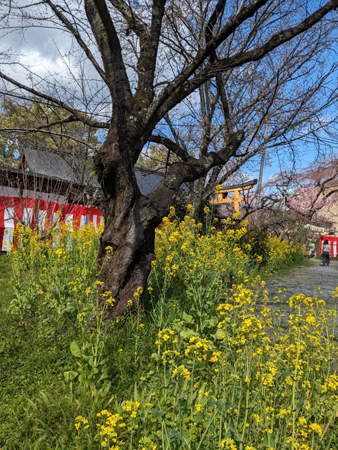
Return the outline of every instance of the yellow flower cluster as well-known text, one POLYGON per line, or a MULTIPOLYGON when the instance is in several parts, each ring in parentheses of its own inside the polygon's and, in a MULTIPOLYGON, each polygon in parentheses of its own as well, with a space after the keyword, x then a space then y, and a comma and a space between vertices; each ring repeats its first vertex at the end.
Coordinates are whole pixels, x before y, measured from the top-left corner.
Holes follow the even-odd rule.
POLYGON ((108 410, 104 410, 97 414, 98 418, 105 417, 105 423, 101 425, 100 424, 96 425, 100 428, 100 436, 104 437, 101 441, 101 445, 103 448, 107 447, 111 450, 111 449, 116 450, 120 450, 121 448, 118 439, 118 434, 120 430, 126 427, 126 423, 124 421, 123 417, 119 414, 111 414, 108 410), (109 446, 113 443, 112 447, 109 446))
MULTIPOLYGON (((207 438, 212 448, 255 450, 262 448, 279 448, 281 442, 292 448, 314 450, 320 446, 320 442, 329 442, 330 434, 336 425, 336 414, 338 410, 338 375, 332 370, 331 361, 338 357, 338 349, 334 339, 335 311, 326 308, 325 302, 315 296, 310 298, 301 294, 292 296, 289 300, 288 323, 283 327, 284 313, 268 307, 269 297, 259 276, 232 287, 216 308, 211 327, 205 333, 193 331, 181 320, 174 322, 172 327, 159 330, 155 343, 158 352, 153 354, 154 361, 166 362, 157 366, 154 376, 139 377, 144 401, 126 401, 113 412, 103 414, 108 420, 100 427, 104 443, 124 448, 130 440, 135 429, 139 430, 138 449, 152 449, 151 445, 161 448, 163 436, 176 436, 176 428, 181 427, 181 435, 191 443, 200 443, 207 438), (236 425, 240 431, 232 432, 236 425)), ((191 323, 191 316, 187 317, 187 324, 191 323)))
MULTIPOLYGON (((153 264, 153 277, 159 279, 164 276, 167 282, 176 283, 185 279, 189 275, 197 273, 222 272, 224 268, 230 273, 234 273, 249 263, 250 258, 239 244, 240 239, 247 233, 247 221, 237 226, 234 221, 223 221, 218 232, 213 226, 210 234, 201 234, 202 225, 189 216, 185 216, 184 220, 179 223, 173 219, 174 209, 171 214, 163 219, 163 225, 156 231, 156 264, 153 264)), ((209 208, 205 208, 205 213, 209 214, 209 208)), ((191 204, 187 211, 192 211, 191 204)))
POLYGON ((282 241, 276 237, 272 237, 268 236, 266 239, 268 250, 268 264, 267 272, 269 273, 277 272, 279 267, 282 267, 287 261, 289 265, 293 260, 302 257, 302 248, 298 245, 291 242, 282 241))
MULTIPOLYGON (((61 224, 53 228, 47 229, 42 237, 40 231, 26 228, 18 224, 13 237, 14 247, 9 256, 11 261, 15 283, 19 292, 23 294, 14 298, 10 306, 12 311, 23 316, 29 310, 31 314, 37 311, 42 312, 43 308, 56 311, 59 315, 77 312, 80 318, 84 317, 88 311, 94 307, 96 294, 101 284, 95 284, 96 274, 96 258, 102 226, 98 229, 92 226, 88 226, 73 229, 69 224, 61 224)), ((108 296, 107 301, 112 304, 114 300, 108 296)))
POLYGON ((76 430, 79 430, 81 426, 81 424, 83 425, 83 429, 85 429, 89 428, 89 424, 87 419, 81 416, 79 416, 75 418, 75 426, 76 430))

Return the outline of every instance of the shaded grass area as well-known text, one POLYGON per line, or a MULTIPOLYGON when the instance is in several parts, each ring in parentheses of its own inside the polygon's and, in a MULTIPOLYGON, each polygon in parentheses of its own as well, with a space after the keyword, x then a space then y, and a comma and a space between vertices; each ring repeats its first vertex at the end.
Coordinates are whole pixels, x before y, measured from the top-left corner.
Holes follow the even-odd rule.
POLYGON ((1 254, 0 257, 0 284, 1 300, 0 307, 2 312, 4 310, 4 306, 7 304, 11 297, 12 291, 12 287, 9 281, 11 277, 11 268, 6 254, 1 254))
POLYGON ((32 431, 29 414, 28 398, 37 396, 39 392, 47 387, 52 387, 63 381, 63 372, 67 367, 71 367, 73 363, 70 357, 69 347, 72 337, 72 330, 67 328, 64 323, 59 325, 46 322, 41 324, 38 316, 22 322, 17 315, 10 314, 7 309, 13 296, 13 288, 11 280, 11 268, 6 255, 0 255, 0 290, 1 294, 0 311, 0 418, 0 449, 29 448, 29 444, 22 441, 23 436, 27 436, 27 440, 32 431))
POLYGON ((268 272, 264 270, 260 272, 261 271, 258 272, 261 276, 263 280, 267 282, 268 280, 276 278, 276 277, 281 278, 287 276, 292 273, 295 268, 304 268, 311 267, 319 261, 320 261, 320 259, 314 260, 316 259, 309 259, 305 257, 301 259, 299 259, 294 263, 287 265, 289 266, 284 265, 278 269, 278 271, 272 273, 268 273, 268 272))

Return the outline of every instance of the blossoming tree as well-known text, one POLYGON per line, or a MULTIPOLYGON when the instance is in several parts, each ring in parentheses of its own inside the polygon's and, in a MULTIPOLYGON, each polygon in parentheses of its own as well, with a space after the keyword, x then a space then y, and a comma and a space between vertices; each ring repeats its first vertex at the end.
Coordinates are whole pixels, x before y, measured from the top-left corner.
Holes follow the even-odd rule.
POLYGON ((338 185, 338 163, 336 159, 330 160, 326 159, 315 167, 307 170, 302 173, 293 175, 290 179, 293 183, 295 187, 292 194, 287 197, 288 206, 301 218, 316 225, 322 224, 323 219, 335 219, 338 215, 338 211, 335 210, 335 205, 337 201, 338 185))

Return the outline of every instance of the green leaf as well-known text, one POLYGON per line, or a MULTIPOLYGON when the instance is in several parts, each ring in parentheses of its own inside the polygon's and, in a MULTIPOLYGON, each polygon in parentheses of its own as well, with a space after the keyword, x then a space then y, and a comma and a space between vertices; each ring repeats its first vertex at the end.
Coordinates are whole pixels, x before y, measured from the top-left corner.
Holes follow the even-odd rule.
POLYGON ((159 420, 166 414, 166 411, 161 411, 154 408, 153 407, 150 411, 153 415, 154 413, 155 418, 159 420))
POLYGON ((298 402, 296 406, 296 411, 300 410, 304 403, 307 399, 308 397, 306 396, 302 398, 298 401, 298 402))
POLYGON ((212 327, 216 326, 218 322, 218 318, 216 317, 214 317, 210 319, 209 322, 210 327, 212 327))
POLYGON ((213 335, 215 339, 224 339, 225 335, 225 332, 221 329, 217 329, 216 333, 213 335))
POLYGON ((209 398, 208 402, 208 406, 211 407, 212 407, 216 404, 216 400, 213 398, 209 398))
POLYGON ((68 372, 64 372, 65 381, 68 382, 72 381, 74 379, 78 376, 78 373, 74 371, 66 371, 68 372))
POLYGON ((109 376, 107 372, 103 372, 101 376, 100 376, 98 381, 101 381, 105 379, 109 378, 109 376))
POLYGON ((187 314, 188 313, 183 312, 183 317, 182 317, 185 322, 191 324, 195 323, 194 322, 193 318, 192 316, 187 314))
POLYGON ((35 403, 29 399, 28 398, 26 399, 28 403, 33 409, 37 409, 37 407, 35 403))
POLYGON ((196 336, 196 332, 192 330, 183 330, 180 332, 180 336, 184 339, 194 337, 196 336))
POLYGON ((81 357, 81 352, 79 347, 76 341, 73 341, 70 346, 71 353, 76 357, 81 357))
POLYGON ((94 365, 94 357, 91 355, 88 359, 88 363, 92 368, 94 365))
POLYGON ((180 440, 179 436, 179 432, 178 431, 168 427, 166 429, 166 433, 168 437, 170 440, 174 438, 178 439, 179 440, 180 440))
POLYGON ((79 378, 78 379, 81 384, 87 384, 86 381, 86 375, 82 372, 79 376, 79 378))
POLYGON ((268 433, 266 433, 263 441, 262 445, 270 448, 275 446, 275 433, 268 435, 268 433))
POLYGON ((110 381, 106 386, 100 389, 98 393, 100 397, 104 398, 108 395, 111 385, 110 381))
MULTIPOLYGON (((230 402, 228 402, 225 407, 224 412, 228 411, 230 408, 236 408, 236 405, 234 403, 230 402)), ((219 400, 218 402, 220 402, 219 400)))
POLYGON ((201 423, 202 422, 204 418, 204 414, 200 412, 193 418, 193 422, 197 423, 201 423))

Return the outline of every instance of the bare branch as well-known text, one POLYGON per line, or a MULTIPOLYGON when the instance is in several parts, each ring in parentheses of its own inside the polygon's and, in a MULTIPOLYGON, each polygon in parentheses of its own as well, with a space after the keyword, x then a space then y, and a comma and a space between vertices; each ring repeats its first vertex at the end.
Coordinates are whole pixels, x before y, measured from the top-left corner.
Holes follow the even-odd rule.
POLYGON ((110 2, 122 15, 127 22, 129 28, 136 33, 139 37, 142 35, 146 35, 149 31, 147 25, 143 23, 141 19, 137 16, 129 5, 125 1, 121 0, 110 0, 110 2))
POLYGON ((88 58, 91 62, 105 83, 106 81, 106 76, 104 72, 96 60, 94 56, 87 45, 86 45, 79 32, 61 11, 59 7, 50 0, 46 0, 46 2, 50 7, 59 19, 66 27, 69 31, 75 38, 79 45, 83 50, 88 58))
POLYGON ((167 176, 156 190, 147 196, 147 201, 151 200, 155 204, 164 203, 162 204, 167 204, 171 197, 170 192, 176 192, 183 183, 193 181, 205 175, 214 167, 223 165, 234 155, 244 138, 244 134, 242 131, 238 131, 231 136, 225 146, 218 153, 212 152, 205 156, 198 159, 189 160, 189 163, 175 163, 170 166, 167 173, 167 176))
MULTIPOLYGON (((202 84, 213 77, 218 73, 223 73, 232 68, 239 67, 244 65, 249 62, 260 60, 269 53, 307 30, 316 24, 326 15, 333 10, 338 9, 338 0, 329 0, 324 6, 316 11, 296 26, 285 30, 282 30, 272 36, 267 43, 250 51, 238 53, 228 58, 220 59, 219 61, 207 64, 207 66, 191 79, 187 81, 188 77, 192 74, 204 59, 211 54, 211 43, 219 41, 219 36, 224 36, 224 39, 237 28, 231 19, 221 32, 205 48, 203 52, 203 58, 196 57, 189 67, 167 86, 153 104, 152 113, 157 113, 161 118, 169 110, 193 92, 202 84)), ((257 1, 248 7, 243 9, 239 15, 242 21, 256 12, 266 1, 259 2, 257 1)))
POLYGON ((120 41, 113 23, 110 16, 105 0, 85 0, 86 13, 101 53, 105 69, 107 83, 113 98, 115 111, 121 111, 121 109, 126 108, 132 97, 131 91, 122 56, 122 51, 120 41))
POLYGON ((157 53, 158 51, 160 35, 166 0, 154 0, 153 4, 151 25, 149 35, 141 35, 140 40, 140 55, 137 66, 139 81, 135 98, 142 96, 143 102, 147 102, 148 107, 154 96, 153 87, 157 53))
POLYGON ((21 133, 25 134, 34 133, 40 133, 57 136, 64 137, 65 137, 81 144, 95 151, 97 149, 96 148, 87 142, 68 134, 54 131, 50 130, 45 130, 38 128, 16 128, 12 127, 14 128, 0 128, 0 132, 7 133, 21 133))
POLYGON ((0 77, 15 86, 38 97, 42 98, 54 104, 59 106, 68 111, 77 118, 77 120, 91 127, 96 128, 109 128, 109 123, 104 122, 100 122, 94 121, 90 119, 83 113, 71 107, 64 102, 42 92, 38 91, 23 84, 6 75, 0 71, 0 77))
POLYGON ((231 122, 230 112, 229 107, 227 96, 224 87, 223 79, 222 78, 222 74, 217 74, 216 76, 217 88, 221 99, 223 112, 227 131, 229 135, 233 132, 233 126, 231 122))

